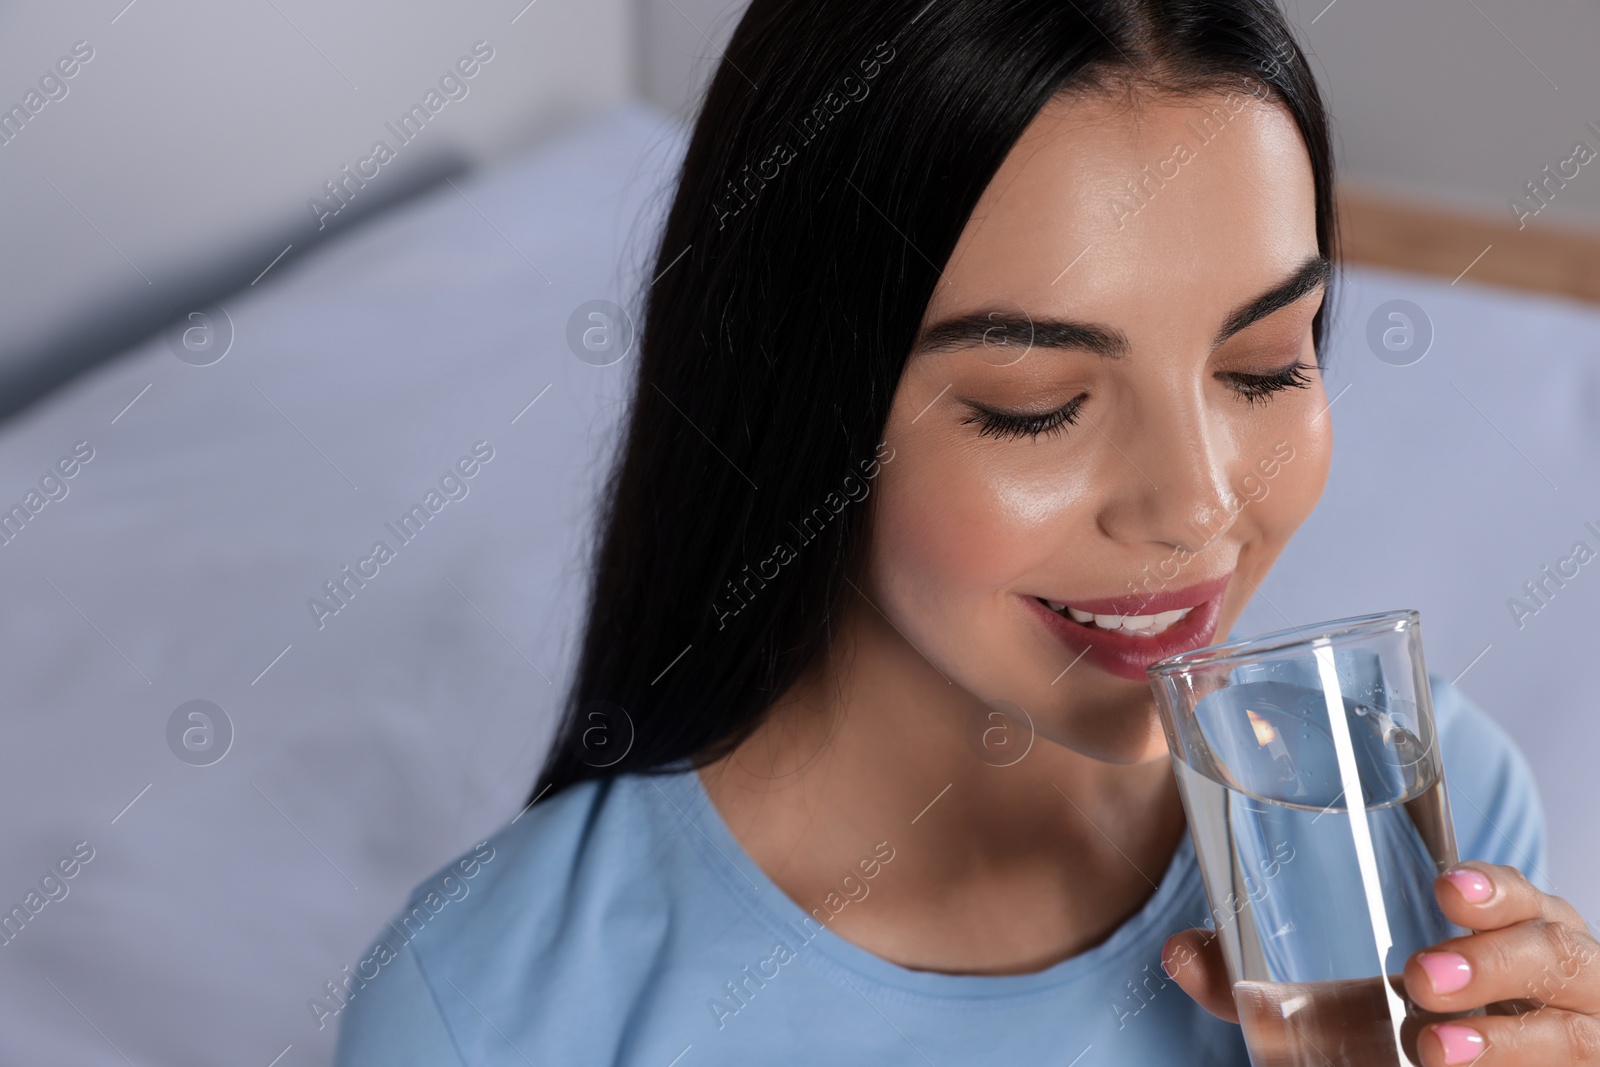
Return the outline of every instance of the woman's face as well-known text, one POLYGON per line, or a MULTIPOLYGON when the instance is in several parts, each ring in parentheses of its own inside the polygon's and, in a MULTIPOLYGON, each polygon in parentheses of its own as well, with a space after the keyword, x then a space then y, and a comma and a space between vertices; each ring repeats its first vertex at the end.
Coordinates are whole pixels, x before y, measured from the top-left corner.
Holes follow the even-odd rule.
POLYGON ((1099 96, 1053 102, 1031 124, 980 200, 930 301, 919 340, 900 381, 885 435, 894 452, 879 474, 868 595, 902 635, 946 676, 991 706, 1021 705, 1042 737, 1110 762, 1142 762, 1167 752, 1143 668, 1166 655, 1223 640, 1281 550, 1319 498, 1328 472, 1332 432, 1310 332, 1327 270, 1318 253, 1312 167, 1288 112, 1242 92, 1183 101, 1099 96))

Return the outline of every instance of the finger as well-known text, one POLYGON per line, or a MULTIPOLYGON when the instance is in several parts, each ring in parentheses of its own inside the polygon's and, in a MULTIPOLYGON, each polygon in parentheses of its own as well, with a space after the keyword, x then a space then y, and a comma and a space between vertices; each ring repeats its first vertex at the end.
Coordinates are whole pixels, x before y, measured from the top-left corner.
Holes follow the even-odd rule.
POLYGON ((1494 929, 1537 918, 1563 921, 1580 928, 1584 925, 1581 916, 1567 901, 1540 891, 1515 867, 1475 861, 1459 863, 1439 876, 1435 883, 1435 894, 1446 917, 1457 924, 1476 931, 1494 929))
POLYGON ((1523 1015, 1472 1017, 1427 1027, 1419 1038, 1418 1049, 1424 1067, 1457 1067, 1470 1063, 1477 1067, 1518 1067, 1525 1064, 1557 1064, 1574 1067, 1600 1066, 1600 1018, 1547 1008, 1523 1015))
POLYGON ((1212 1014, 1228 1022, 1237 1024, 1239 1020, 1219 943, 1214 934, 1198 929, 1188 929, 1171 936, 1164 946, 1162 961, 1165 972, 1193 999, 1212 1014))
POLYGON ((1420 1007, 1433 1012, 1451 1013, 1521 998, 1562 1009, 1590 1014, 1600 1013, 1600 947, 1585 929, 1554 920, 1535 918, 1504 927, 1445 941, 1413 955, 1406 963, 1404 978, 1407 993, 1420 1007))

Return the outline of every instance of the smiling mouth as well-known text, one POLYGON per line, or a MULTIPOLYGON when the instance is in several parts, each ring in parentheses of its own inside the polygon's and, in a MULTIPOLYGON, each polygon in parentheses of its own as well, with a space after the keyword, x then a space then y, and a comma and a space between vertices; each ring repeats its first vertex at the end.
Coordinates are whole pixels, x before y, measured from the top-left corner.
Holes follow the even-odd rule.
POLYGON ((1177 590, 1153 590, 1121 596, 1065 602, 1030 594, 1021 594, 1045 630, 1077 657, 1087 657, 1091 664, 1115 676, 1133 681, 1147 682, 1147 668, 1166 657, 1200 648, 1212 640, 1232 577, 1231 573, 1177 590))
POLYGON ((1176 609, 1153 614, 1139 615, 1096 614, 1064 603, 1039 599, 1055 614, 1085 626, 1106 631, 1145 637, 1152 637, 1162 634, 1193 611, 1193 607, 1176 609))

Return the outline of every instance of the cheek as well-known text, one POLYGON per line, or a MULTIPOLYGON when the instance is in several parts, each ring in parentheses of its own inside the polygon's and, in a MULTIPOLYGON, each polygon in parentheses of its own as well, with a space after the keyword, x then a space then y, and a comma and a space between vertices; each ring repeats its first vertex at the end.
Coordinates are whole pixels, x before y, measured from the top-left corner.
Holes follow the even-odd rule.
POLYGON ((953 595, 956 587, 969 587, 979 582, 986 548, 996 533, 970 521, 959 492, 941 505, 936 478, 930 465, 916 461, 917 451, 897 446, 897 461, 892 471, 886 469, 880 480, 874 524, 874 576, 893 602, 914 601, 921 610, 953 595))
POLYGON ((1267 478, 1258 470, 1254 474, 1266 494, 1259 503, 1250 506, 1259 516, 1258 522, 1269 540, 1280 544, 1288 540, 1315 508, 1325 488, 1331 464, 1332 446, 1331 421, 1325 413, 1320 419, 1309 420, 1287 432, 1274 436, 1268 444, 1268 454, 1286 444, 1293 449, 1292 459, 1280 463, 1275 477, 1267 478))
POLYGON ((875 515, 879 578, 927 606, 991 596, 1024 574, 1035 572, 1061 542, 1061 531, 1075 527, 1084 513, 1088 479, 1059 458, 1060 444, 984 440, 956 445, 916 445, 902 450, 894 471, 885 470, 875 515))

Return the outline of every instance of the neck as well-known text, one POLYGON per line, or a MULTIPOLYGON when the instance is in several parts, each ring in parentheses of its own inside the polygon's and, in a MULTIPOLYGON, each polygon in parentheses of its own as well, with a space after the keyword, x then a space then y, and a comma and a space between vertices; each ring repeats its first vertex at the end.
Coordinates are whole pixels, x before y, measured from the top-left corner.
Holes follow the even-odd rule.
POLYGON ((839 890, 840 879, 884 842, 896 857, 873 880, 859 905, 842 909, 829 925, 837 934, 906 967, 962 973, 1016 973, 1036 970, 1096 945, 1144 904, 1160 880, 1184 830, 1183 814, 1167 759, 1113 765, 1084 755, 1010 724, 1021 758, 979 759, 983 729, 1007 729, 972 693, 945 677, 898 633, 871 604, 857 596, 826 659, 776 701, 760 727, 731 754, 701 770, 703 783, 733 833, 756 862, 800 906, 810 912, 839 890))

